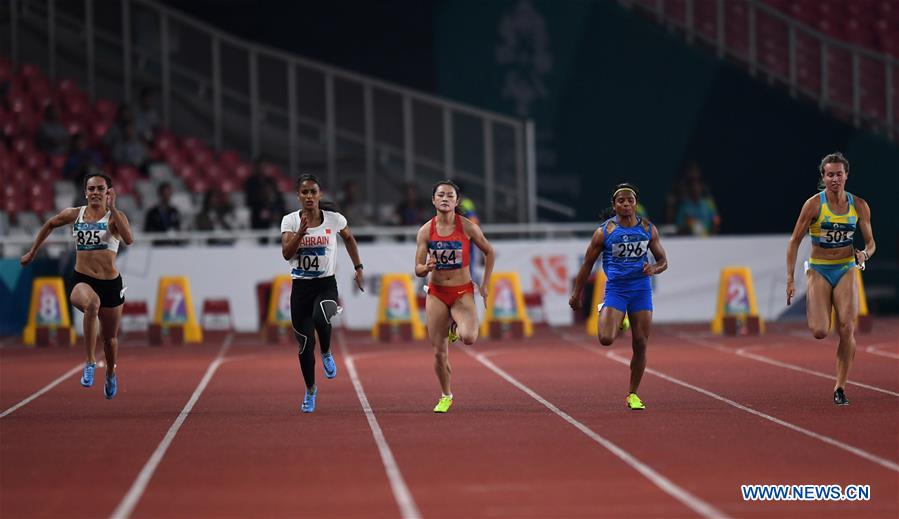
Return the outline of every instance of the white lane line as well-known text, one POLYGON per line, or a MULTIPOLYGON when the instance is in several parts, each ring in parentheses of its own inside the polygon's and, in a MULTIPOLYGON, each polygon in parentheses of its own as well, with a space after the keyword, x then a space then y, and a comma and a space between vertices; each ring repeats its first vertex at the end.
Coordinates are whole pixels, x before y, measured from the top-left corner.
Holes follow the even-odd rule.
MULTIPOLYGON (((899 472, 899 464, 836 439, 810 430, 756 410, 720 395, 676 378, 651 368, 646 368, 646 373, 652 374, 670 382, 725 403, 733 407, 762 418, 850 453, 873 462, 895 472, 899 472)), ((613 351, 607 351, 601 350, 594 346, 568 338, 568 340, 588 351, 608 358, 626 366, 630 365, 630 360, 617 354, 613 351)))
POLYGON ((877 347, 876 343, 874 346, 866 346, 865 351, 874 355, 879 355, 882 357, 887 357, 887 358, 899 360, 899 355, 896 354, 890 351, 884 351, 877 347))
POLYGON ((399 508, 403 519, 420 519, 421 515, 409 489, 406 484, 384 434, 370 405, 355 367, 354 356, 349 353, 346 347, 342 332, 338 331, 338 337, 343 359, 349 375, 375 441, 395 499, 399 508))
POLYGON ((4 411, 0 415, 0 419, 5 417, 51 390, 65 380, 83 369, 84 365, 83 363, 79 363, 71 369, 28 397, 4 411))
POLYGON ((130 517, 152 478, 155 471, 162 461, 165 454, 185 420, 211 380, 216 371, 223 362, 225 356, 233 340, 233 334, 228 333, 217 355, 207 369, 203 377, 188 401, 180 412, 159 444, 142 469, 126 494, 111 515, 112 519, 125 519, 130 517))
MULTIPOLYGON (((764 356, 749 352, 746 348, 739 348, 735 350, 723 347, 716 343, 693 338, 686 336, 679 336, 679 338, 686 340, 701 347, 709 348, 775 366, 827 379, 831 381, 835 380, 834 375, 813 370, 792 364, 772 359, 764 356)), ((851 380, 847 380, 847 384, 886 394, 897 397, 899 397, 899 392, 893 391, 879 387, 851 380)))
POLYGON ((685 505, 703 517, 712 518, 720 518, 727 517, 723 512, 685 490, 611 441, 600 435, 556 406, 497 366, 484 355, 473 351, 467 347, 461 347, 462 350, 489 369, 582 432, 588 437, 608 450, 626 464, 644 476, 660 489, 685 505))

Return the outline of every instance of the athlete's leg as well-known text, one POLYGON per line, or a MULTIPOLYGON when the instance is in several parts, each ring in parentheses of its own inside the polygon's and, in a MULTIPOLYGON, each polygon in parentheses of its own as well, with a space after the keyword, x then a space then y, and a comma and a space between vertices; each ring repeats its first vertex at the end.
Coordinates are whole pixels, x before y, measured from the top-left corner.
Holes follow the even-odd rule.
POLYGON ((446 304, 434 295, 429 294, 426 299, 426 316, 428 337, 434 349, 435 359, 435 372, 438 378, 443 395, 451 395, 451 366, 448 359, 448 343, 447 336, 451 319, 450 312, 446 304))
POLYGON ((298 287, 298 283, 294 282, 291 297, 291 318, 294 335, 298 344, 298 358, 307 391, 311 391, 315 385, 314 367, 315 363, 314 351, 315 347, 315 329, 311 304, 309 294, 304 294, 305 291, 298 287))
POLYGON ((829 281, 821 274, 810 267, 807 273, 807 295, 806 299, 807 311, 807 317, 808 327, 816 339, 824 339, 829 333, 832 308, 832 288, 829 281))
POLYGON ((464 344, 471 345, 477 340, 479 331, 478 318, 476 306, 473 295, 466 293, 455 301, 450 311, 451 316, 457 326, 457 333, 464 344))
POLYGON ((115 374, 118 344, 117 336, 122 314, 123 305, 110 308, 100 308, 99 313, 100 329, 102 337, 104 348, 106 364, 106 373, 107 379, 115 374))
POLYGON ((331 323, 331 318, 336 315, 338 306, 337 301, 338 298, 336 288, 332 289, 327 289, 316 297, 312 306, 312 310, 314 326, 317 332, 322 355, 330 353, 332 328, 331 323))
POLYGON ((96 363, 95 354, 97 336, 98 320, 98 315, 100 307, 100 299, 97 293, 86 283, 77 283, 71 293, 71 303, 78 309, 84 313, 83 326, 87 363, 96 363))
MULTIPOLYGON (((599 314, 598 329, 598 336, 599 342, 604 346, 610 346, 621 333, 620 326, 627 312, 612 307, 607 304, 604 304, 599 314)), ((633 327, 633 320, 631 324, 633 327)))
POLYGON ((849 371, 855 356, 856 344, 854 335, 858 310, 858 294, 856 282, 856 274, 853 268, 844 274, 833 291, 833 298, 837 321, 839 337, 839 345, 837 350, 836 369, 837 376, 835 388, 844 388, 847 380, 849 371))
POLYGON ((650 333, 652 318, 652 310, 630 312, 632 336, 632 347, 633 353, 630 365, 631 374, 630 379, 629 393, 637 393, 638 388, 642 379, 646 366, 646 353, 648 340, 650 333))

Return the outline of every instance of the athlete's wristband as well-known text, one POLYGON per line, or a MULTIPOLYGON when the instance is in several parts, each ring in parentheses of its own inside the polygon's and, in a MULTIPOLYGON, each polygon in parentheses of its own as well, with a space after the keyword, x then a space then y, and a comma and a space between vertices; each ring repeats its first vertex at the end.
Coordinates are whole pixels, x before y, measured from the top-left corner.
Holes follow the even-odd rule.
POLYGON ((354 265, 354 269, 357 270, 363 269, 364 268, 362 263, 354 265))
POLYGON ((870 259, 869 255, 866 250, 862 249, 864 250, 859 251, 864 254, 865 258, 865 262, 866 261, 870 259))

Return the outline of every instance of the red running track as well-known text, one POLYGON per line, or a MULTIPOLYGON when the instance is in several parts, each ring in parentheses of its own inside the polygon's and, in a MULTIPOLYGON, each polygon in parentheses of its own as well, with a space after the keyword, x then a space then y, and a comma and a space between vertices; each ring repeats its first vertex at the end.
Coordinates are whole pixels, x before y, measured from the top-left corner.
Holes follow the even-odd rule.
POLYGON ((628 376, 629 336, 604 349, 580 330, 538 330, 536 337, 525 341, 479 341, 474 347, 452 349, 455 404, 446 416, 430 412, 439 394, 429 347, 422 343, 375 343, 363 335, 337 336, 338 379, 320 380, 319 409, 309 416, 299 413, 302 390, 294 345, 262 346, 254 335, 242 335, 199 346, 151 348, 123 346, 119 363, 120 393, 113 401, 103 400, 101 371, 93 389, 79 387, 81 352, 76 349, 0 348, 0 493, 0 517, 289 517, 696 517, 899 517, 899 320, 877 320, 873 335, 859 335, 859 349, 847 393, 853 404, 839 409, 830 403, 836 339, 815 340, 798 326, 771 326, 765 337, 714 337, 695 327, 657 327, 650 342, 649 367, 639 392, 649 407, 645 412, 627 411, 624 404, 628 376), (871 486, 871 501, 743 501, 740 484, 866 484, 871 486), (43 389, 39 396, 10 412, 12 408, 43 389))

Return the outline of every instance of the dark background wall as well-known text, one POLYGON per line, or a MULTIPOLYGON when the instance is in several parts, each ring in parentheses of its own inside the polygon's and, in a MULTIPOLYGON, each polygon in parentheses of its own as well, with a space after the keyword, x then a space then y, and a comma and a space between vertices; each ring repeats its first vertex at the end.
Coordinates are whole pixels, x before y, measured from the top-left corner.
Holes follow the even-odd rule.
POLYGON ((848 189, 867 199, 874 210, 874 226, 883 256, 895 258, 899 223, 887 210, 899 200, 899 151, 895 144, 836 120, 809 101, 792 99, 784 88, 769 84, 764 77, 752 78, 737 65, 718 60, 710 49, 684 44, 682 37, 610 0, 523 0, 367 1, 337 0, 325 3, 252 2, 247 0, 198 0, 168 3, 235 34, 319 60, 512 115, 532 118, 537 122, 540 190, 545 197, 576 206, 578 220, 593 220, 607 201, 611 185, 625 180, 637 183, 651 216, 661 219, 667 194, 687 161, 698 161, 717 200, 725 233, 790 232, 802 202, 816 191, 818 161, 826 153, 842 149, 853 163, 848 189))

